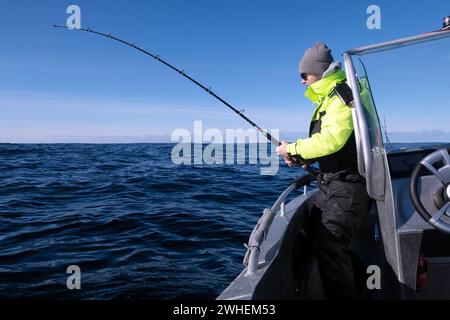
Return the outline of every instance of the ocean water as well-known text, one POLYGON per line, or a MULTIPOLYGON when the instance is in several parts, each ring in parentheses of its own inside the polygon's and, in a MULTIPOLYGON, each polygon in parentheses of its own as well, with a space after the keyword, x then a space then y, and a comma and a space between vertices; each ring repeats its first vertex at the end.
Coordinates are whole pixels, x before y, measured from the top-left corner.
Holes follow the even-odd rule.
POLYGON ((37 145, 1 144, 0 150, 0 299, 46 298, 69 299, 215 299, 243 268, 244 244, 265 207, 269 207, 294 178, 304 174, 301 169, 288 168, 280 161, 279 174, 272 176, 260 176, 260 164, 174 165, 171 160, 172 144, 65 144, 37 145), (68 290, 66 283, 69 275, 66 268, 76 264, 81 270, 81 290, 68 290))

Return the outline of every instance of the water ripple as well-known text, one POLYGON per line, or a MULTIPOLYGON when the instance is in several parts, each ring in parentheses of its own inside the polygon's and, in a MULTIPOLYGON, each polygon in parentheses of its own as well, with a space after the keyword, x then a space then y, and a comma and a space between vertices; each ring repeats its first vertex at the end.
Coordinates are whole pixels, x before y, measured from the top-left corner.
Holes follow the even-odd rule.
POLYGON ((278 195, 299 172, 282 169, 276 177, 259 176, 259 167, 252 165, 174 165, 170 160, 172 145, 166 144, 93 145, 73 144, 37 145, 17 145, 1 144, 0 149, 0 177, 2 184, 0 191, 0 299, 32 298, 83 299, 126 299, 215 298, 240 271, 244 249, 243 245, 264 207, 270 206, 278 195), (82 291, 69 291, 66 287, 68 265, 78 265, 82 271, 82 291))

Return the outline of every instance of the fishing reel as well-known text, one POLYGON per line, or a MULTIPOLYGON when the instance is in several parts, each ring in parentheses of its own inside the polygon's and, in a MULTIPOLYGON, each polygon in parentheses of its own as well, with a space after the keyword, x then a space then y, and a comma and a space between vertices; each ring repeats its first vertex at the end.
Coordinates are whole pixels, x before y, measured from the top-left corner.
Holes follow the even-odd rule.
POLYGON ((310 165, 314 163, 313 161, 309 161, 305 159, 304 159, 299 155, 289 155, 288 153, 288 158, 290 162, 291 160, 292 166, 297 166, 302 168, 308 174, 316 180, 320 182, 321 180, 319 173, 315 170, 310 167, 310 165))
POLYGON ((302 158, 301 156, 297 155, 288 155, 288 159, 292 162, 294 166, 308 166, 312 163, 302 158))

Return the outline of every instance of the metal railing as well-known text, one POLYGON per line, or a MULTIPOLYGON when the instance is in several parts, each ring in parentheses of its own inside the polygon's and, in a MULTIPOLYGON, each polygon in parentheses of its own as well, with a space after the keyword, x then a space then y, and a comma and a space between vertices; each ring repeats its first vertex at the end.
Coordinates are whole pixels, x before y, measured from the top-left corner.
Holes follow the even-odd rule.
MULTIPOLYGON (((358 133, 358 138, 361 142, 361 149, 363 157, 364 169, 362 166, 358 165, 359 172, 361 176, 366 177, 366 179, 370 177, 370 170, 372 167, 372 158, 371 145, 370 143, 368 126, 363 105, 359 93, 359 88, 355 70, 353 64, 351 56, 347 52, 343 54, 344 61, 347 80, 352 90, 353 94, 353 105, 355 108, 355 114, 357 122, 354 125, 355 129, 358 133)), ((360 159, 360 155, 358 155, 358 159, 360 159)), ((369 195, 370 195, 369 189, 368 191, 369 195)))
POLYGON ((437 40, 445 38, 450 37, 450 30, 438 30, 418 35, 407 37, 385 42, 360 47, 352 49, 347 51, 348 54, 353 55, 364 55, 379 52, 395 49, 427 42, 430 41, 437 40))
POLYGON ((305 187, 305 191, 306 193, 306 188, 314 179, 311 175, 307 174, 294 181, 278 198, 272 207, 264 209, 263 214, 254 228, 251 234, 247 246, 247 251, 245 255, 243 264, 248 267, 245 274, 250 276, 255 274, 258 270, 259 262, 260 247, 262 243, 266 238, 271 225, 277 213, 280 212, 280 217, 285 217, 285 201, 289 194, 301 187, 305 187))

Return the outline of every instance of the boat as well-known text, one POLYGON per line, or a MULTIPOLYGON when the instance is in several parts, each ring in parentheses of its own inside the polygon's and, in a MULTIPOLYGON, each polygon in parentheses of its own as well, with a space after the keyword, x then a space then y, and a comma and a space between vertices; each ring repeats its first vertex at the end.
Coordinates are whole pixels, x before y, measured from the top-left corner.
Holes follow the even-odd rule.
MULTIPOLYGON (((450 38, 449 17, 444 20, 444 29, 386 42, 374 44, 349 50, 343 53, 343 57, 347 81, 352 90, 353 100, 351 104, 357 149, 359 173, 366 179, 367 191, 372 200, 366 223, 358 232, 351 244, 358 299, 450 299, 450 143, 444 143, 400 150, 389 150, 385 144, 367 73, 362 61, 356 57, 431 42, 450 38)), ((279 197, 273 206, 264 210, 248 241, 243 270, 216 299, 221 300, 308 300, 325 299, 314 253, 310 248, 313 240, 308 228, 315 194, 314 179, 309 175, 304 175, 291 184, 279 197), (288 196, 297 189, 304 192, 287 202, 288 196)))

